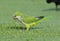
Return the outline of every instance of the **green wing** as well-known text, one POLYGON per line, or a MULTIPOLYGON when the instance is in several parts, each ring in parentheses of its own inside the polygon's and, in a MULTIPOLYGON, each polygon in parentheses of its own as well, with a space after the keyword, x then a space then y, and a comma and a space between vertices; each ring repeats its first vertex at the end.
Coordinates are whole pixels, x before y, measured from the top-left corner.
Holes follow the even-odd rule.
POLYGON ((26 23, 31 23, 36 21, 37 20, 39 19, 31 16, 23 16, 23 21, 26 23))

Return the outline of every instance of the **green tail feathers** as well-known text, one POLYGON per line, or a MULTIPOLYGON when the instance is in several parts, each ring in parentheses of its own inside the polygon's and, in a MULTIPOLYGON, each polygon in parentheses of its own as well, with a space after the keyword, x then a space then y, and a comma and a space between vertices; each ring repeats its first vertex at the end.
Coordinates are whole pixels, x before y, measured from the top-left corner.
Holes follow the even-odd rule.
POLYGON ((37 23, 41 22, 46 19, 44 16, 43 16, 36 17, 39 19, 35 22, 37 23))
POLYGON ((40 19, 38 21, 31 23, 31 26, 34 26, 43 21, 47 18, 44 17, 39 17, 40 19))
POLYGON ((45 20, 47 18, 44 17, 42 18, 35 23, 39 23, 45 20))

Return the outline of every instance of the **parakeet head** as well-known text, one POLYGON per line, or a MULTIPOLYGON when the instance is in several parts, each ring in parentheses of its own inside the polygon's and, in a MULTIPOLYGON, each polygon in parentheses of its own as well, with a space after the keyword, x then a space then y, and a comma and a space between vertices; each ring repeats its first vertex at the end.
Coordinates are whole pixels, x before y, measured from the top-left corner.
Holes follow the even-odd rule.
POLYGON ((22 18, 23 14, 24 13, 19 12, 15 12, 15 16, 14 14, 13 19, 17 19, 17 17, 21 16, 22 18))

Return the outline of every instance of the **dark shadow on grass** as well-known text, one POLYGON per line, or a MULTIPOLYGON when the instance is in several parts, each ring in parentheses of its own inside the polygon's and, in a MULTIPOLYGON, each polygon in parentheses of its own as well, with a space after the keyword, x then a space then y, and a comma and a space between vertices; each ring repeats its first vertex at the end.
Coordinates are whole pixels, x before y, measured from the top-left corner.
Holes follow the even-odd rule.
MULTIPOLYGON (((12 27, 8 27, 7 29, 11 29, 22 30, 26 30, 26 28, 25 27, 21 27, 15 26, 17 27, 13 26, 12 27)), ((39 29, 43 29, 43 27, 32 27, 28 30, 34 30, 39 29)))
POLYGON ((57 8, 48 8, 50 9, 45 9, 41 11, 60 11, 60 8, 55 9, 57 8))
POLYGON ((19 27, 15 26, 17 27, 11 26, 13 27, 8 27, 8 29, 16 29, 19 30, 17 29, 25 30, 27 28, 23 27, 19 27))

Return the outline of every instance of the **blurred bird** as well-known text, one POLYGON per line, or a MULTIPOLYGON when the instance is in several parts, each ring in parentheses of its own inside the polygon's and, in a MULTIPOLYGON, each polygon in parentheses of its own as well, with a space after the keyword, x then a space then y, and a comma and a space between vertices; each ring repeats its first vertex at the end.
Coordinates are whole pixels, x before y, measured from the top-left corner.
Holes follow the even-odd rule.
POLYGON ((36 25, 46 19, 44 16, 35 17, 31 16, 28 16, 20 12, 16 12, 13 18, 18 20, 18 21, 24 25, 25 25, 25 26, 28 31, 31 27, 36 25))

